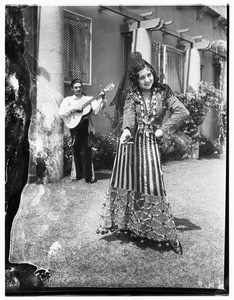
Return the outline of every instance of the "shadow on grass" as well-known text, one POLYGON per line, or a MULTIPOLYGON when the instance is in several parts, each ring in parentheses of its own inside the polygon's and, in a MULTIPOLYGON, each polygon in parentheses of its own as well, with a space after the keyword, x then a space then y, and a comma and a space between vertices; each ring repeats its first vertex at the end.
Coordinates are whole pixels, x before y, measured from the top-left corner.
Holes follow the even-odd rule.
POLYGON ((169 243, 167 242, 161 242, 144 239, 144 240, 139 237, 131 237, 129 233, 127 234, 122 233, 117 236, 115 233, 113 233, 102 237, 102 239, 106 240, 108 242, 119 241, 123 244, 130 243, 134 243, 135 245, 143 250, 147 249, 148 248, 152 249, 161 253, 171 251, 172 249, 169 243))
MULTIPOLYGON (((102 239, 106 240, 107 242, 111 242, 119 240, 123 244, 132 242, 133 243, 138 247, 144 250, 148 248, 152 249, 161 253, 164 252, 168 252, 172 250, 172 249, 171 245, 167 242, 163 241, 163 242, 154 241, 140 238, 141 237, 132 237, 128 231, 119 233, 118 235, 115 233, 110 234, 102 237, 102 239)), ((201 227, 184 218, 174 218, 176 229, 181 232, 193 230, 201 230, 201 227)))
POLYGON ((108 171, 104 172, 100 172, 96 171, 95 174, 95 182, 101 180, 109 179, 111 178, 111 174, 110 170, 108 173, 108 171))
POLYGON ((183 218, 174 218, 175 224, 176 225, 176 229, 182 232, 184 231, 197 230, 201 230, 201 227, 194 224, 187 219, 183 218))

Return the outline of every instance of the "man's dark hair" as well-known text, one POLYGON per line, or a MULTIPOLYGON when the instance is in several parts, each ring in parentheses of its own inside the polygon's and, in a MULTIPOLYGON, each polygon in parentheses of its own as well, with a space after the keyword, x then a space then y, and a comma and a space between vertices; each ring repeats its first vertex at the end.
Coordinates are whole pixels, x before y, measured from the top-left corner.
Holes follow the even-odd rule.
POLYGON ((83 83, 81 79, 76 78, 72 80, 70 86, 71 84, 71 88, 73 88, 73 85, 76 83, 80 83, 83 87, 83 83))

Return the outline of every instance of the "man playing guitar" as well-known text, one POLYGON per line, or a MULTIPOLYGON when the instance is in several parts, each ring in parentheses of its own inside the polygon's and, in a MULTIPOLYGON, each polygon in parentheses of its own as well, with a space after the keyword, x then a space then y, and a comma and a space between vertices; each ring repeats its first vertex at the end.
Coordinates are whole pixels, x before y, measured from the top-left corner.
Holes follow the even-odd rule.
POLYGON ((63 119, 66 125, 70 130, 71 135, 72 139, 72 144, 74 159, 75 168, 76 174, 74 179, 78 180, 84 177, 84 178, 87 183, 91 183, 94 179, 94 173, 92 159, 92 143, 91 138, 94 133, 95 135, 95 129, 93 125, 91 115, 97 115, 106 105, 105 91, 101 91, 98 96, 102 98, 98 100, 83 94, 83 82, 79 79, 74 79, 71 83, 71 90, 73 91, 73 95, 64 98, 60 106, 58 113, 63 119))

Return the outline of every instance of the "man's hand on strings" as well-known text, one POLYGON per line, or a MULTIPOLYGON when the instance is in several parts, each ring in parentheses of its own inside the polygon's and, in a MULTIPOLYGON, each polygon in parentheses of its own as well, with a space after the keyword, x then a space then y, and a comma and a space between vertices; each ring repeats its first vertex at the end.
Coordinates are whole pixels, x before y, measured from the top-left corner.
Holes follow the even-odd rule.
POLYGON ((75 105, 73 110, 71 111, 76 111, 81 112, 83 110, 82 105, 78 103, 78 104, 75 105))

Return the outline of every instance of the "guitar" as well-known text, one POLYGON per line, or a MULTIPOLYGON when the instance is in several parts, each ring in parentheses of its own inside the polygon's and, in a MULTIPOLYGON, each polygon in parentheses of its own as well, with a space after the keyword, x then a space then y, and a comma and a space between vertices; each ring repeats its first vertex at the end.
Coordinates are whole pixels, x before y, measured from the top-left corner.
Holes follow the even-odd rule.
POLYGON ((110 91, 115 88, 115 85, 112 83, 107 86, 100 92, 96 96, 91 98, 86 96, 82 97, 83 98, 79 100, 81 105, 82 105, 82 111, 75 111, 71 112, 68 116, 64 117, 63 118, 64 121, 66 126, 71 129, 72 128, 76 127, 80 122, 82 117, 90 112, 91 108, 91 102, 97 99, 100 95, 103 90, 105 93, 110 91))

